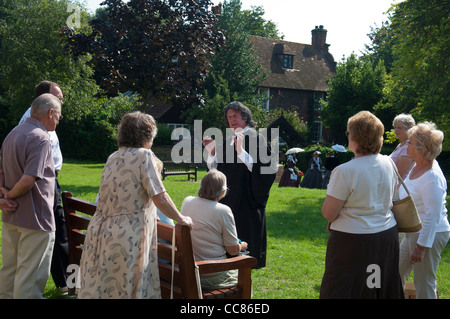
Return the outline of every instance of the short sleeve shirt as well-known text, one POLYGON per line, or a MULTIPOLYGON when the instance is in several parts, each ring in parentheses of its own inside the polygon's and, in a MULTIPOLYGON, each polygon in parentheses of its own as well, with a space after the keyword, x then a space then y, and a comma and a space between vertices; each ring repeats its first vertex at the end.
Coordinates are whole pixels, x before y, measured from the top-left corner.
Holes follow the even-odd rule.
POLYGON ((49 231, 55 231, 55 226, 53 210, 55 177, 50 138, 47 131, 39 121, 33 118, 28 118, 25 122, 19 125, 10 132, 3 142, 0 154, 0 164, 5 176, 5 187, 11 190, 23 175, 35 176, 36 180, 31 190, 25 194, 15 199, 18 205, 16 211, 12 213, 2 212, 2 221, 17 226, 36 230, 49 231))
MULTIPOLYGON (((63 159, 63 158, 59 143, 59 139, 55 131, 49 131, 48 134, 49 134, 52 148, 52 152, 54 163, 55 169, 56 171, 60 171, 62 167, 63 159)), ((23 115, 20 121, 19 120, 19 124, 23 123, 26 119, 30 117, 31 108, 28 108, 26 112, 23 115)))
POLYGON ((394 171, 392 162, 388 156, 378 154, 356 158, 335 168, 332 172, 326 194, 345 202, 336 220, 331 223, 331 229, 344 232, 361 234, 374 233, 386 230, 397 225, 391 211, 393 194, 396 184, 396 176, 394 171))

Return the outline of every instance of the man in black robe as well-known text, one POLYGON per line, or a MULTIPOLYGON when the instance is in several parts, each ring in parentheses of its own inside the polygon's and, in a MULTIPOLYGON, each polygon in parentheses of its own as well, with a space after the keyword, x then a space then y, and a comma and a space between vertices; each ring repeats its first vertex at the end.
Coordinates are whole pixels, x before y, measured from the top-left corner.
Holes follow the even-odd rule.
POLYGON ((225 117, 229 127, 227 136, 224 141, 214 141, 209 138, 203 139, 203 144, 209 153, 208 168, 216 168, 227 176, 228 193, 220 202, 230 207, 234 215, 238 237, 248 243, 249 254, 258 260, 256 268, 263 268, 266 264, 266 252, 267 244, 265 208, 268 200, 270 189, 275 178, 276 170, 276 163, 274 164, 275 155, 268 144, 267 139, 252 128, 254 124, 250 110, 240 102, 232 102, 224 108, 225 117))

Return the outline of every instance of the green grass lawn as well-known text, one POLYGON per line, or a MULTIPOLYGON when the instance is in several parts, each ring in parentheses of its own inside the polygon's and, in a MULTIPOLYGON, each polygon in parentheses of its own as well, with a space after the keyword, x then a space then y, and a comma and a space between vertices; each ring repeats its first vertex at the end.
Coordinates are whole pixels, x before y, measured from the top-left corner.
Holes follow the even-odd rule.
MULTIPOLYGON (((328 236, 325 230, 326 222, 321 213, 321 208, 325 195, 325 190, 313 190, 301 188, 281 188, 275 183, 272 188, 267 208, 267 267, 252 272, 253 286, 253 299, 317 299, 324 269, 326 248, 328 236)), ((90 201, 94 201, 96 197, 103 167, 103 163, 84 162, 65 160, 59 179, 62 189, 69 191, 75 196, 90 201)), ((199 186, 199 182, 187 181, 187 176, 169 176, 164 182, 167 191, 179 209, 184 198, 189 195, 196 196, 199 186)), ((442 258, 437 275, 440 298, 450 299, 450 244, 442 252, 442 258)), ((50 278, 46 290, 46 298, 60 298, 59 294, 50 278)), ((204 176, 206 170, 200 170, 198 181, 204 176)))

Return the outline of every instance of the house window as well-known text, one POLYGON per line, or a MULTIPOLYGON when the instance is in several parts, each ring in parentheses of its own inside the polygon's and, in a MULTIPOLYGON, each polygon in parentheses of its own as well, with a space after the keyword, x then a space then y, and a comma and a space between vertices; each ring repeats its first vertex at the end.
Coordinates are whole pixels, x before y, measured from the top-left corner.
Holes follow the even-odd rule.
POLYGON ((293 55, 285 55, 287 54, 283 55, 283 68, 288 69, 292 69, 293 67, 293 55))
POLYGON ((324 92, 314 92, 314 110, 316 111, 320 111, 321 109, 321 103, 320 101, 324 99, 324 92))
POLYGON ((322 138, 322 123, 319 121, 315 121, 313 124, 312 130, 312 134, 313 142, 321 142, 322 138))
POLYGON ((270 91, 270 89, 268 88, 258 88, 258 94, 261 94, 263 98, 262 104, 261 107, 264 110, 269 110, 270 91))

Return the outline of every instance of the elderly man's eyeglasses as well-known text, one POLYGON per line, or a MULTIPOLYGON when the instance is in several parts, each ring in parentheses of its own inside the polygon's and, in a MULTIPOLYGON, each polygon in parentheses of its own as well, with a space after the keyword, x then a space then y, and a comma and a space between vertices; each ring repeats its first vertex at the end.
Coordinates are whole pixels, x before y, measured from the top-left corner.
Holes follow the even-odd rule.
POLYGON ((57 111, 53 109, 55 114, 56 112, 59 116, 58 117, 59 122, 63 117, 63 116, 60 111, 57 111))

